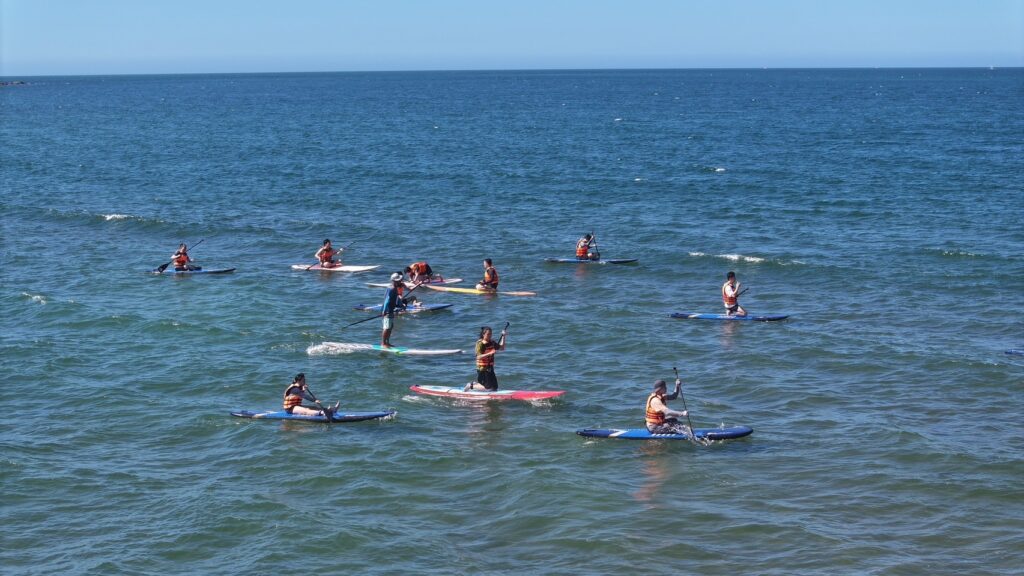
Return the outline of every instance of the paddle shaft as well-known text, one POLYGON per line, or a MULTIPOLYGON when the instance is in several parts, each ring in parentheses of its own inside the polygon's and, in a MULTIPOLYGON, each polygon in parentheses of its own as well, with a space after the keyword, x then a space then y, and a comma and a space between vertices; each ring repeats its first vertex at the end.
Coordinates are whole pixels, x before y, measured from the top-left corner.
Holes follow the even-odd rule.
MULTIPOLYGON (((364 319, 354 322, 342 327, 342 329, 375 319, 384 317, 386 315, 383 311, 381 314, 364 319)), ((421 282, 414 285, 403 298, 404 299, 407 295, 412 293, 416 289, 424 283, 421 282)))
POLYGON ((306 386, 305 391, 321 409, 325 417, 328 422, 333 422, 333 415, 330 409, 323 407, 323 406, 320 400, 316 398, 315 394, 310 390, 306 386))
MULTIPOLYGON (((688 409, 686 405, 685 398, 682 392, 681 383, 680 383, 678 388, 680 397, 683 403, 686 414, 687 421, 690 428, 691 434, 691 438, 695 440, 692 423, 689 416, 688 409)), ((677 368, 673 366, 673 370, 676 376, 677 381, 680 381, 679 374, 677 368)))
MULTIPOLYGON (((173 256, 172 259, 166 263, 161 265, 156 269, 158 273, 163 273, 166 269, 174 260, 173 256)), ((201 244, 205 241, 205 237, 191 247, 194 248, 201 244)))

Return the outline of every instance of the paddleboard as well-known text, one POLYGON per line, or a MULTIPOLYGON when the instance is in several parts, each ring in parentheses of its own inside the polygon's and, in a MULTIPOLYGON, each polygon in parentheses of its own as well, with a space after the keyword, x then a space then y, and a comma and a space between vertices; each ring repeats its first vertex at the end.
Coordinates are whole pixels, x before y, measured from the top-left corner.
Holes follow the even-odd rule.
POLYGON ((511 296, 535 296, 536 292, 524 291, 504 291, 482 290, 475 288, 462 288, 443 286, 436 286, 428 284, 423 284, 424 287, 437 291, 470 294, 495 294, 511 296))
MULTIPOLYGON (((415 313, 445 309, 454 305, 452 304, 421 304, 417 305, 409 305, 403 310, 399 310, 397 314, 411 313, 415 313)), ((381 304, 370 306, 361 304, 353 307, 355 310, 379 312, 382 310, 383 305, 381 304)))
MULTIPOLYGON (((293 414, 283 411, 272 411, 256 412, 244 410, 230 412, 232 416, 243 418, 277 420, 293 420, 315 422, 329 422, 324 415, 303 415, 293 414)), ((331 423, 346 422, 354 422, 391 417, 398 413, 392 409, 388 411, 366 412, 337 412, 332 416, 331 423)))
POLYGON ((168 268, 161 272, 153 271, 153 273, 158 274, 183 275, 210 274, 226 274, 234 272, 237 268, 219 269, 187 270, 176 271, 172 268, 168 268))
POLYGON ((470 400, 524 400, 528 401, 554 398, 563 395, 566 391, 542 391, 508 390, 487 391, 481 390, 464 391, 462 387, 454 387, 423 385, 414 385, 409 389, 420 394, 470 400))
POLYGON ((639 259, 604 259, 594 260, 570 258, 546 258, 544 262, 551 263, 564 263, 587 264, 624 264, 637 262, 639 259))
POLYGON ((1024 349, 1010 349, 1005 351, 1006 354, 1011 355, 1024 355, 1024 349))
MULTIPOLYGON (((425 286, 428 285, 447 285, 459 283, 464 280, 460 278, 445 278, 447 279, 433 280, 421 283, 425 286)), ((386 288, 391 286, 391 283, 372 283, 368 282, 367 285, 373 287, 377 287, 386 288)), ((404 283, 407 288, 411 289, 415 287, 417 284, 410 281, 405 281, 404 283)))
POLYGON ((359 352, 379 352, 405 356, 436 356, 462 354, 462 349, 417 349, 395 346, 388 348, 375 344, 324 342, 323 343, 309 346, 306 351, 308 355, 343 354, 359 352))
POLYGON ((347 272, 351 273, 368 271, 376 269, 380 267, 379 265, 370 266, 350 265, 344 265, 326 268, 325 268, 318 264, 311 266, 307 264, 295 264, 290 266, 294 270, 304 270, 330 272, 347 272))
POLYGON ((744 316, 720 314, 682 313, 672 313, 670 316, 674 318, 685 319, 719 320, 732 321, 778 321, 783 320, 789 317, 788 315, 749 315, 744 316))
MULTIPOLYGON (((645 440, 691 440, 687 434, 652 434, 644 427, 643 429, 585 429, 577 430, 576 434, 587 437, 632 439, 645 440)), ((722 440, 740 438, 752 434, 753 429, 746 426, 735 426, 726 428, 695 428, 693 432, 697 439, 722 440)))

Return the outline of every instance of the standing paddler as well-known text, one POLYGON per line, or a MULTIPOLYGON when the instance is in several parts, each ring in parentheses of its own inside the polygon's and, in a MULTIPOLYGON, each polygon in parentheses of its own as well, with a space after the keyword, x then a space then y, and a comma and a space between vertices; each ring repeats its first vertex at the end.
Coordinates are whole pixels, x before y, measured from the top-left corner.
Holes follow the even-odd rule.
POLYGON ((501 333, 500 339, 496 342, 492 339, 492 329, 488 325, 481 328, 480 336, 475 345, 477 377, 476 382, 470 382, 464 388, 464 392, 476 389, 492 392, 498 390, 498 384, 494 369, 495 353, 505 350, 508 322, 501 333))
POLYGON ((382 308, 382 327, 381 346, 385 348, 391 348, 390 338, 393 328, 395 311, 406 308, 406 303, 401 296, 404 287, 403 282, 403 273, 395 272, 391 277, 392 285, 386 289, 385 297, 382 308))

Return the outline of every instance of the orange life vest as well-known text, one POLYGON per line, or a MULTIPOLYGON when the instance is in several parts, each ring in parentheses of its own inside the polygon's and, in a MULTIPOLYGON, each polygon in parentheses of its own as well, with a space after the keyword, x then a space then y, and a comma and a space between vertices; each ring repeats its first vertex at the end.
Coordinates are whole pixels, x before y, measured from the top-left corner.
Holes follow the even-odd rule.
POLYGON ((728 294, 726 289, 730 287, 729 282, 725 282, 722 287, 722 294, 723 302, 726 306, 731 307, 737 305, 736 291, 734 287, 732 290, 732 294, 730 295, 728 294))
MULTIPOLYGON (((660 397, 657 393, 653 393, 647 398, 645 413, 645 422, 649 425, 660 425, 665 423, 665 417, 663 412, 652 410, 651 403, 654 398, 658 398, 660 397)), ((664 400, 662 397, 662 402, 664 405, 664 400)))
POLYGON ((493 340, 486 343, 478 340, 477 347, 477 354, 476 365, 478 370, 486 369, 486 368, 494 366, 494 355, 484 356, 480 356, 498 349, 498 343, 493 340))
POLYGON ((576 251, 576 257, 579 259, 584 259, 588 257, 589 245, 589 241, 585 239, 580 239, 577 244, 576 251))
POLYGON ((184 267, 188 263, 189 259, 188 255, 186 250, 186 252, 177 252, 173 258, 173 261, 176 267, 184 267))
POLYGON ((410 266, 410 271, 415 274, 422 275, 426 274, 429 268, 428 264, 425 262, 416 262, 410 266))
POLYGON ((332 249, 322 248, 320 252, 319 259, 322 264, 329 263, 334 255, 338 252, 332 249))
POLYGON ((484 275, 482 283, 492 288, 498 288, 499 277, 497 271, 493 266, 485 269, 484 275))
POLYGON ((298 406, 302 404, 303 398, 301 394, 301 388, 290 384, 286 389, 284 394, 283 407, 286 411, 298 406), (298 394, 292 394, 289 392, 293 389, 298 389, 300 393, 298 394))

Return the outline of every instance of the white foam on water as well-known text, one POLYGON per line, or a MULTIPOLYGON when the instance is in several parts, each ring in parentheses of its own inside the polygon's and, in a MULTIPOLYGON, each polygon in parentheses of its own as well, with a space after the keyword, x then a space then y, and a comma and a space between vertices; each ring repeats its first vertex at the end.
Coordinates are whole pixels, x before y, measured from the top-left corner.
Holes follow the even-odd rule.
POLYGON ((732 261, 740 261, 754 263, 760 263, 765 261, 765 258, 757 257, 753 256, 749 256, 738 254, 721 254, 716 256, 725 259, 732 261))
POLYGON ((343 345, 335 343, 326 342, 320 344, 310 345, 306 351, 309 356, 322 355, 346 354, 354 352, 356 349, 349 345, 343 345))
POLYGON ((125 214, 113 213, 115 214, 106 214, 102 215, 105 221, 110 221, 123 220, 131 218, 133 216, 125 214))
POLYGON ((722 167, 715 167, 714 170, 714 172, 719 173, 725 172, 726 170, 726 168, 722 167))
POLYGON ((40 295, 35 295, 25 292, 21 292, 22 296, 28 297, 32 301, 44 305, 48 303, 44 296, 40 295))

